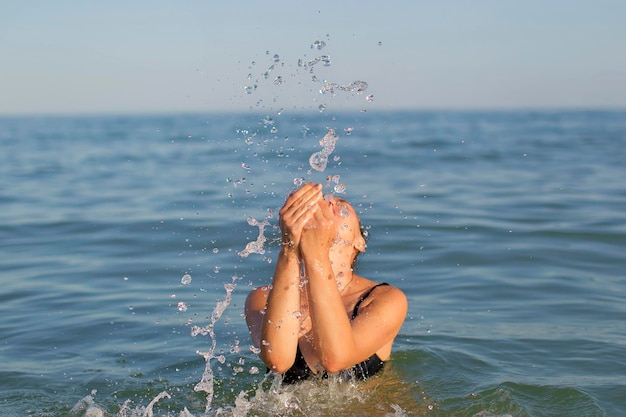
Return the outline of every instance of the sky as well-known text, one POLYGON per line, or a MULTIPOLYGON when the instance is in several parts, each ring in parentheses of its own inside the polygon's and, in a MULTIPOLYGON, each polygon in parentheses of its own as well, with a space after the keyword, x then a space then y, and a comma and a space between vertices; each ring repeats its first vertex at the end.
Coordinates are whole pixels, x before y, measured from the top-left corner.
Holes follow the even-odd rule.
POLYGON ((329 1, 217 0, 159 1, 97 1, 93 0, 21 1, 0 0, 0 115, 42 114, 147 113, 238 111, 261 105, 305 110, 327 105, 339 108, 364 107, 392 110, 417 109, 477 109, 626 108, 626 2, 622 0, 530 0, 520 1, 496 0, 329 1), (353 81, 365 81, 369 87, 363 92, 336 91, 335 95, 319 93, 327 82, 346 87, 353 81), (323 55, 330 56, 330 65, 298 66, 323 55), (326 43, 322 50, 312 46, 317 41, 326 43))

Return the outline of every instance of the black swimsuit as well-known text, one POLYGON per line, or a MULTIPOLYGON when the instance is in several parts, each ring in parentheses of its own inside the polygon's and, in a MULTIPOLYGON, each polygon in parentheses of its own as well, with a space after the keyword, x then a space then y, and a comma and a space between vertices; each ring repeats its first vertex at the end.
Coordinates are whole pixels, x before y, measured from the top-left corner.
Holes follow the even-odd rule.
MULTIPOLYGON (((294 363, 290 369, 283 374, 283 383, 290 384, 317 376, 308 366, 303 356, 299 346, 298 346, 294 363)), ((384 363, 375 352, 373 355, 366 360, 353 366, 350 372, 358 379, 364 379, 375 374, 383 368, 384 363)), ((360 305, 373 291, 376 287, 390 285, 387 283, 380 283, 371 288, 362 295, 357 302, 354 307, 351 319, 352 320, 357 316, 360 305)), ((322 376, 323 379, 328 376, 325 372, 322 376)))

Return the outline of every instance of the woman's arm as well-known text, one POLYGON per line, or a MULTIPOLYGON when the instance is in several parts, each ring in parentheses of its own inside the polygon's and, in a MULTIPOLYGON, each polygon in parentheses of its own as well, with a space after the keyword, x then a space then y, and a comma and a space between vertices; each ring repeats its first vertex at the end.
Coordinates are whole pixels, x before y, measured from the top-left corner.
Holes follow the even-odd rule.
POLYGON ((338 289, 329 256, 329 250, 336 236, 336 228, 331 210, 327 204, 320 203, 320 209, 315 214, 313 219, 314 225, 304 230, 300 243, 305 272, 308 280, 310 309, 315 346, 320 358, 321 365, 329 372, 336 372, 350 367, 368 358, 393 340, 400 329, 406 315, 407 305, 405 295, 395 287, 386 287, 376 291, 368 305, 364 307, 358 317, 351 322, 345 311, 345 307, 338 289))
POLYGON ((300 277, 301 273, 300 242, 303 227, 309 222, 318 206, 318 201, 322 198, 321 186, 309 183, 290 195, 280 212, 280 224, 283 246, 279 254, 271 286, 258 288, 251 292, 246 301, 246 318, 253 341, 260 350, 260 356, 269 368, 281 373, 290 368, 294 361, 298 343, 300 324, 300 277))
POLYGON ((298 314, 294 313, 300 309, 300 262, 296 251, 284 246, 278 257, 275 271, 271 286, 260 287, 252 291, 246 301, 245 309, 247 321, 254 345, 260 349, 259 356, 269 368, 281 373, 290 368, 294 360, 297 347, 299 328, 298 314))

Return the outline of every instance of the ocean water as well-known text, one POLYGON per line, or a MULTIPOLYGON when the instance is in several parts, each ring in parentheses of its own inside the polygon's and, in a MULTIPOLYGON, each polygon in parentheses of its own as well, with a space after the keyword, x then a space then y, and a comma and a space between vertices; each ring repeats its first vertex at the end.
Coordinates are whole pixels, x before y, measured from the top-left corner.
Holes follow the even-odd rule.
POLYGON ((321 416, 626 416, 626 167, 626 111, 552 111, 418 112, 260 113, 130 116, 22 117, 0 118, 0 416, 262 416, 266 415, 321 416), (276 253, 277 211, 289 191, 302 179, 325 183, 326 192, 345 187, 345 197, 355 205, 369 234, 368 249, 358 265, 360 275, 399 286, 409 297, 409 313, 384 372, 364 383, 310 382, 286 389, 277 387, 251 349, 242 311, 243 301, 250 288, 269 282, 276 253), (309 160, 329 127, 340 137, 323 173, 310 169, 309 160), (262 253, 239 254, 261 235, 266 238, 262 253))

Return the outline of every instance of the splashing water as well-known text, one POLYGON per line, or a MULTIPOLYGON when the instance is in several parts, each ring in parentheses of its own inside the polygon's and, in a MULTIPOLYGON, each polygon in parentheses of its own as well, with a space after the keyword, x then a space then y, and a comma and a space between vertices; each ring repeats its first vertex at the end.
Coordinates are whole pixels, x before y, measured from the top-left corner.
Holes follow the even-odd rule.
POLYGON ((320 93, 323 94, 329 93, 334 96, 336 93, 336 91, 353 92, 360 93, 364 91, 368 88, 368 83, 363 81, 354 81, 349 84, 344 86, 334 83, 327 83, 320 89, 320 93))
POLYGON ((301 67, 308 68, 310 72, 313 72, 313 67, 317 64, 321 62, 323 66, 327 67, 331 65, 331 59, 329 55, 322 55, 318 57, 316 57, 307 61, 301 60, 303 59, 298 60, 298 66, 301 67))
POLYGON ((248 257, 250 254, 255 253, 263 255, 265 253, 264 244, 267 240, 264 234, 264 228, 270 224, 267 217, 261 222, 260 222, 254 218, 250 217, 247 219, 249 226, 255 226, 259 228, 259 233, 257 238, 255 241, 249 242, 243 250, 238 252, 239 257, 248 257))
POLYGON ((321 151, 313 153, 309 159, 309 163, 312 168, 320 172, 325 170, 328 162, 328 158, 330 154, 334 151, 336 142, 339 138, 335 133, 334 129, 328 129, 326 135, 320 140, 320 144, 323 148, 321 151))
POLYGON ((236 287, 235 282, 240 278, 233 274, 231 283, 224 284, 226 295, 224 300, 217 302, 211 316, 209 324, 203 327, 193 326, 191 330, 191 336, 195 337, 198 335, 208 335, 211 343, 208 352, 197 351, 198 354, 204 357, 206 363, 204 372, 200 381, 193 389, 197 392, 204 392, 207 394, 205 411, 208 413, 211 407, 214 391, 214 374, 211 365, 211 360, 216 358, 219 362, 224 360, 220 357, 213 356, 216 346, 216 340, 214 330, 215 323, 220 319, 223 313, 230 303, 232 297, 232 293, 236 287))

